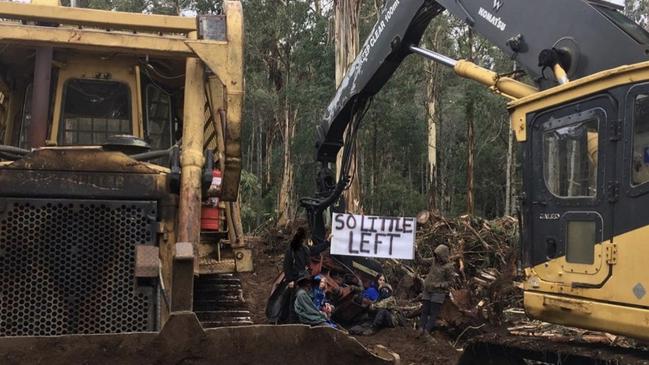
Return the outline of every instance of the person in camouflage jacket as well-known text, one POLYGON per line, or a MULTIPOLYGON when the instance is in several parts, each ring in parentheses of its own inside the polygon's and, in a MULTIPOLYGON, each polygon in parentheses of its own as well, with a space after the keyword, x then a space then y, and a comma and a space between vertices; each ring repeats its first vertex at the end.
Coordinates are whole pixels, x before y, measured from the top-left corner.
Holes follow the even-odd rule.
POLYGON ((392 288, 389 284, 385 283, 379 288, 379 300, 376 302, 371 304, 369 310, 377 312, 369 328, 363 332, 363 335, 371 335, 383 328, 391 328, 404 325, 406 321, 400 309, 394 296, 392 296, 392 288))
POLYGON ((422 310, 419 323, 419 328, 422 333, 430 333, 435 326, 437 317, 448 294, 455 270, 453 263, 449 262, 450 251, 448 246, 441 244, 435 248, 433 257, 424 259, 422 261, 432 263, 424 282, 422 294, 422 310))

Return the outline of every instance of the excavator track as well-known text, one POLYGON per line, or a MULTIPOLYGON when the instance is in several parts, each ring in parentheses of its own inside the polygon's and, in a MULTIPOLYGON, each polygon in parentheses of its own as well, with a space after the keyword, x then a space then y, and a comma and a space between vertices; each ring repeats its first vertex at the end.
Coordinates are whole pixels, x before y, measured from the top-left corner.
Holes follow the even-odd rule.
POLYGON ((489 334, 473 338, 465 348, 457 365, 509 365, 544 364, 581 365, 607 365, 614 364, 637 365, 649 365, 649 359, 646 351, 577 341, 553 341, 552 339, 533 336, 525 336, 489 334))
POLYGON ((203 328, 211 328, 233 326, 249 325, 253 324, 250 312, 243 295, 243 290, 240 278, 234 274, 209 274, 200 276, 194 280, 194 300, 193 309, 203 328))

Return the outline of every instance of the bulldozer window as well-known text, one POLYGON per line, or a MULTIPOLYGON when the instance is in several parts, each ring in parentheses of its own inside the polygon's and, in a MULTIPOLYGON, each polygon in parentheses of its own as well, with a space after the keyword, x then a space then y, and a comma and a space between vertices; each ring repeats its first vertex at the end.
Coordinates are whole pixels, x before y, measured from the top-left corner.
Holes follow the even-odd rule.
POLYGON ((59 144, 66 145, 93 145, 102 144, 110 135, 132 134, 130 92, 127 85, 119 82, 98 80, 73 79, 66 81, 63 97, 63 107, 59 140, 59 144))
POLYGON ((26 137, 31 121, 31 110, 32 88, 32 84, 29 84, 26 89, 25 94, 21 124, 19 139, 19 147, 23 148, 27 148, 27 137, 26 137))
POLYGON ((632 185, 639 185, 649 181, 649 94, 640 94, 635 97, 633 114, 634 118, 633 123, 633 148, 632 171, 632 185))
POLYGON ((597 185, 597 145, 599 120, 594 118, 544 131, 543 138, 543 166, 545 182, 550 192, 559 197, 592 197, 596 195, 597 185))
POLYGON ((6 97, 4 93, 0 91, 0 144, 3 144, 4 142, 6 130, 8 118, 8 112, 7 110, 8 108, 5 102, 6 101, 6 97))
POLYGON ((148 141, 153 149, 166 149, 172 146, 172 129, 171 106, 171 100, 170 95, 163 90, 156 86, 149 84, 146 88, 146 100, 147 122, 146 126, 148 141))

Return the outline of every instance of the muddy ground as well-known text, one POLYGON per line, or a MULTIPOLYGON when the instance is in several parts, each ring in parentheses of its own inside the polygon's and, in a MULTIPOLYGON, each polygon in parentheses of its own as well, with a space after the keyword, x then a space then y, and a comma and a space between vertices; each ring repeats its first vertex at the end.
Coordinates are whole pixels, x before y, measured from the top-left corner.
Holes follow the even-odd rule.
MULTIPOLYGON (((372 336, 355 336, 358 340, 371 350, 375 345, 382 345, 399 354, 404 365, 413 364, 454 364, 459 357, 461 353, 452 346, 453 339, 441 332, 437 333, 430 339, 418 338, 415 330, 411 328, 396 328, 392 329, 385 329, 372 336)), ((260 241, 253 239, 255 272, 251 273, 241 274, 245 297, 252 315, 253 322, 262 324, 267 323, 264 312, 267 298, 274 280, 281 270, 283 257, 281 253, 265 250, 266 246, 260 241)))

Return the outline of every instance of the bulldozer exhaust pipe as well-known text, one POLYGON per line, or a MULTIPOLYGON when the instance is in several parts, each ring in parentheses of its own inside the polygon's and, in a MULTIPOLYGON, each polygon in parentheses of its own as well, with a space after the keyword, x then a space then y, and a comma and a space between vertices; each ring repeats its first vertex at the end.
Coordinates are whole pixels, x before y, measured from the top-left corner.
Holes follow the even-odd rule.
POLYGON ((34 78, 31 103, 31 123, 29 129, 29 139, 30 147, 36 148, 45 146, 47 137, 47 131, 49 108, 51 73, 51 66, 53 54, 53 48, 49 46, 41 46, 36 48, 34 72, 34 78))

